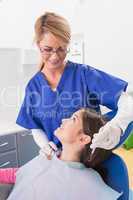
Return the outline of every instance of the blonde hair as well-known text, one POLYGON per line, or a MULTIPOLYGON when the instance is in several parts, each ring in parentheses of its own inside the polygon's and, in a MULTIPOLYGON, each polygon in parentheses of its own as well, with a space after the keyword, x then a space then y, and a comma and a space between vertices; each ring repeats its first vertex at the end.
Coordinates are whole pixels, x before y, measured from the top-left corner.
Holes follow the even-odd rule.
MULTIPOLYGON (((46 12, 38 18, 35 23, 35 41, 36 43, 40 42, 43 37, 45 33, 49 32, 58 37, 62 39, 62 41, 68 44, 70 43, 71 35, 71 30, 68 21, 63 17, 52 12, 46 12)), ((41 71, 42 70, 44 66, 44 64, 42 60, 39 67, 41 71)))

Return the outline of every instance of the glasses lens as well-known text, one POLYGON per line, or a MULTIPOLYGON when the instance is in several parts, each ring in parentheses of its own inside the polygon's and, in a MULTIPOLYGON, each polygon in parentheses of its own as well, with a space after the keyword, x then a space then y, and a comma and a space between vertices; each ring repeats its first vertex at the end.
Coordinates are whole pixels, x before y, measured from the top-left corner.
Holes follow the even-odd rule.
POLYGON ((67 48, 65 48, 59 47, 56 51, 57 54, 62 56, 63 55, 67 53, 67 48))
POLYGON ((52 48, 40 48, 41 53, 47 54, 51 54, 53 50, 52 48))
POLYGON ((46 55, 53 55, 51 54, 55 53, 60 56, 62 56, 69 52, 70 51, 66 48, 60 47, 56 49, 54 49, 51 47, 49 47, 45 48, 47 47, 42 48, 44 47, 40 48, 41 53, 45 54, 46 55))

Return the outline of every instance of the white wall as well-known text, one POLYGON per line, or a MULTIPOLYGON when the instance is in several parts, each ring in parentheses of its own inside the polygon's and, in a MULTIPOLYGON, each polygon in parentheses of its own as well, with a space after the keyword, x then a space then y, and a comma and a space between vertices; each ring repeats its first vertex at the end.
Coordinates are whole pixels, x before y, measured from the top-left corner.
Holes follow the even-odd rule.
POLYGON ((64 16, 69 20, 71 25, 74 24, 74 26, 79 24, 77 24, 73 23, 75 6, 77 2, 77 0, 73 0, 73 4, 69 1, 65 0, 66 1, 54 0, 36 0, 38 1, 32 0, 19 0, 21 1, 15 0, 3 0, 0 4, 0 22, 1 26, 0 30, 0 47, 10 46, 17 47, 22 47, 27 48, 32 47, 34 35, 34 24, 37 17, 44 13, 46 11, 53 11, 58 13, 64 16))
POLYGON ((23 33, 24 23, 23 19, 24 13, 24 1, 11 0, 4 0, 0 2, 0 47, 20 47, 24 40, 23 33))
POLYGON ((33 30, 35 19, 46 10, 50 10, 58 13, 66 17, 69 21, 71 25, 73 33, 83 33, 85 40, 85 63, 89 64, 96 67, 100 68, 108 72, 121 77, 127 80, 132 81, 132 75, 131 71, 133 63, 132 55, 133 49, 133 14, 132 10, 133 6, 133 1, 131 0, 87 0, 72 0, 74 1, 66 0, 27 0, 3 0, 0 4, 0 47, 14 47, 31 48, 34 35, 34 31, 33 30))
POLYGON ((86 2, 82 8, 84 10, 82 19, 85 23, 84 29, 85 37, 85 62, 91 65, 95 66, 99 66, 106 71, 121 77, 127 80, 133 81, 132 73, 133 61, 132 57, 133 47, 133 14, 132 10, 133 6, 133 0, 108 0, 110 1, 105 0, 97 1, 99 0, 94 0, 86 2))

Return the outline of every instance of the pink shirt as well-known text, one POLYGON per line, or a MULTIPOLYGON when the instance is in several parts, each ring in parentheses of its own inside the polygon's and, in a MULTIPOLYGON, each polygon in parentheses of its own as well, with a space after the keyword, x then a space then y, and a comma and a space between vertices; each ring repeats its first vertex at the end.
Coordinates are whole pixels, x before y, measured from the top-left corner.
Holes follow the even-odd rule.
POLYGON ((15 183, 16 179, 16 173, 18 169, 19 168, 4 168, 2 169, 1 167, 0 172, 0 183, 5 183, 9 184, 7 183, 12 184, 10 183, 15 183))

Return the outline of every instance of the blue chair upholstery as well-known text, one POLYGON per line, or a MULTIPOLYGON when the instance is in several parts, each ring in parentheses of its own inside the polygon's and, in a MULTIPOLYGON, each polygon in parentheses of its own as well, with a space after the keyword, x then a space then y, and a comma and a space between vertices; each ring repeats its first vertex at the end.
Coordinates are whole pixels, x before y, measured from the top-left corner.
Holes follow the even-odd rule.
MULTIPOLYGON (((119 192, 123 191, 123 193, 119 200, 129 200, 129 180, 128 173, 126 165, 121 157, 115 154, 112 154, 110 158, 105 161, 104 160, 103 166, 108 169, 107 183, 108 185, 119 192)), ((122 136, 121 135, 120 141, 118 145, 116 145, 114 149, 115 149, 122 145, 128 137, 132 131, 133 129, 133 121, 131 122, 130 122, 126 130, 122 136)), ((110 120, 116 115, 117 111, 112 111, 107 113, 103 116, 108 120, 110 120)))
POLYGON ((128 173, 126 165, 121 157, 113 153, 112 154, 107 160, 103 162, 103 166, 107 169, 107 183, 110 187, 119 192, 123 192, 124 193, 120 196, 118 200, 129 200, 129 184, 128 173))
POLYGON ((119 144, 115 146, 117 147, 113 148, 115 149, 123 144, 128 137, 132 132, 133 128, 133 122, 131 122, 128 126, 124 133, 121 137, 119 144))

